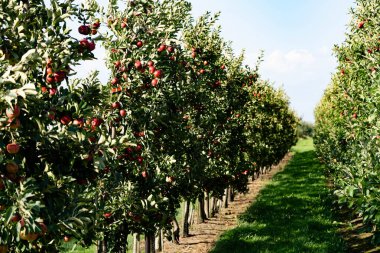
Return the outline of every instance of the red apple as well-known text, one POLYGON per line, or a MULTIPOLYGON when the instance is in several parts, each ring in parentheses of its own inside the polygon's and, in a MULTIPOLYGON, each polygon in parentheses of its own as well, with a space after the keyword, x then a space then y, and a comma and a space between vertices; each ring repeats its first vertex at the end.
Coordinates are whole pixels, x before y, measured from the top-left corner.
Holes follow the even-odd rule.
POLYGON ((19 117, 20 113, 20 107, 18 105, 14 105, 12 109, 12 107, 8 107, 6 110, 6 114, 9 119, 13 119, 19 117))
POLYGON ((58 71, 53 74, 54 80, 57 83, 61 82, 65 79, 66 75, 66 72, 62 71, 58 71))
POLYGON ((113 102, 112 104, 112 108, 115 109, 120 109, 121 107, 121 106, 120 102, 113 102))
POLYGON ((10 128, 13 129, 17 129, 21 126, 21 122, 20 120, 16 118, 17 119, 9 119, 8 121, 10 124, 10 128))
POLYGON ((46 86, 41 86, 41 92, 44 93, 48 92, 48 90, 46 86))
POLYGON ((52 74, 50 74, 46 76, 46 83, 52 84, 52 82, 53 84, 55 80, 54 79, 54 75, 52 74))
POLYGON ((162 72, 161 70, 155 70, 154 72, 154 76, 157 78, 161 78, 163 73, 162 72))
POLYGON ((154 74, 154 73, 156 70, 157 69, 153 66, 149 66, 149 73, 154 74))
POLYGON ((140 152, 142 149, 143 148, 141 144, 137 144, 136 149, 137 152, 140 152))
POLYGON ((117 60, 119 61, 115 61, 114 64, 115 68, 117 68, 117 69, 121 67, 121 61, 117 60))
POLYGON ((35 233, 27 233, 25 229, 21 230, 19 235, 20 237, 20 239, 29 241, 31 241, 29 242, 34 241, 38 238, 39 234, 35 233))
POLYGON ((38 224, 41 230, 41 231, 40 235, 44 236, 48 231, 48 227, 43 222, 39 222, 38 224))
POLYGON ((169 53, 173 53, 174 51, 174 47, 170 46, 167 48, 167 50, 169 53))
POLYGON ((122 117, 126 117, 127 113, 126 110, 123 109, 119 111, 120 116, 122 117))
POLYGON ((161 44, 157 51, 160 52, 162 52, 167 48, 166 45, 162 44, 162 46, 161 44))
POLYGON ((61 124, 66 125, 68 125, 71 121, 72 120, 70 116, 66 115, 65 115, 61 117, 60 120, 61 124))
POLYGON ((108 212, 106 213, 104 213, 103 216, 107 219, 111 217, 112 215, 112 213, 108 212))
POLYGON ((93 118, 91 122, 92 127, 96 127, 100 126, 103 121, 102 119, 98 118, 93 118))
POLYGON ((140 70, 141 68, 142 70, 142 65, 141 61, 137 60, 136 59, 134 66, 135 64, 136 69, 140 70))
POLYGON ((67 242, 66 243, 71 241, 71 237, 65 235, 63 239, 65 241, 63 242, 67 242))
POLYGON ((360 21, 358 24, 358 28, 360 29, 364 27, 365 21, 360 21))
POLYGON ((49 75, 53 74, 54 73, 52 68, 51 67, 47 67, 46 70, 46 74, 49 75))
POLYGON ((57 93, 57 88, 53 87, 49 89, 49 95, 53 96, 54 95, 57 93))
POLYGON ((19 152, 20 148, 19 144, 15 143, 9 143, 11 144, 7 144, 6 149, 8 153, 13 154, 17 154, 19 152))
POLYGON ((100 26, 100 22, 98 19, 96 20, 95 21, 92 25, 93 30, 94 29, 98 29, 100 26))
POLYGON ((83 127, 84 125, 84 119, 82 118, 77 118, 79 119, 74 119, 73 124, 74 125, 79 127, 83 127))
POLYGON ((89 34, 91 29, 90 28, 88 25, 81 25, 80 27, 79 25, 78 32, 83 35, 87 35, 89 34))
POLYGON ((138 48, 141 48, 143 46, 143 42, 142 41, 138 41, 136 44, 138 48))
POLYGON ((158 85, 158 79, 156 78, 152 80, 151 83, 152 86, 155 87, 158 85))
POLYGON ((147 62, 148 67, 149 66, 150 67, 154 66, 154 62, 150 60, 147 62))
POLYGON ((95 48, 95 43, 92 39, 90 42, 89 40, 88 46, 89 47, 87 47, 89 51, 93 51, 95 48))
POLYGON ((13 215, 11 219, 12 222, 18 222, 22 219, 21 218, 20 214, 17 213, 13 215))
POLYGON ((116 77, 115 77, 111 79, 111 84, 113 85, 117 85, 119 83, 119 79, 116 77))

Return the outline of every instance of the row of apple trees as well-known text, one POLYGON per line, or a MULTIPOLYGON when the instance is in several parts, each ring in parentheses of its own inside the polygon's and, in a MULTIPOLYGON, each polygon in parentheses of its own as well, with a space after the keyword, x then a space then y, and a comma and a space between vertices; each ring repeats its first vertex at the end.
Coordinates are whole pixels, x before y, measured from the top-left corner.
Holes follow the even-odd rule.
MULTIPOLYGON (((208 13, 194 21, 190 14, 191 4, 182 0, 143 0, 122 2, 111 0, 105 11, 92 0, 79 5, 77 1, 1 0, 0 5, 0 94, 0 252, 59 252, 62 244, 72 239, 84 246, 98 244, 98 252, 126 252, 128 234, 144 234, 146 238, 146 252, 153 252, 153 239, 158 230, 170 230, 181 202, 203 201, 204 193, 220 198, 228 187, 240 192, 246 191, 248 178, 260 169, 278 163, 295 142, 298 119, 290 109, 286 95, 259 78, 258 70, 243 66, 243 56, 235 56, 230 47, 220 35, 220 29, 215 24, 217 17, 208 13), (73 79, 73 66, 81 64, 78 71, 96 56, 96 45, 101 43, 107 51, 106 64, 112 73, 106 85, 99 82, 95 73, 84 79, 73 79), (69 20, 76 22, 80 37, 74 37, 68 25, 69 20)), ((185 236, 189 230, 185 223, 185 236)))
POLYGON ((380 16, 378 10, 380 6, 379 1, 369 1, 357 0, 352 13, 352 20, 344 43, 335 49, 339 65, 336 73, 333 77, 330 85, 316 110, 316 122, 315 141, 319 155, 328 167, 333 179, 335 193, 340 204, 351 209, 376 231, 380 223, 379 201, 380 193, 379 185, 380 181, 380 154, 379 150, 380 138, 379 104, 380 98, 379 88, 380 34, 378 27, 380 16))

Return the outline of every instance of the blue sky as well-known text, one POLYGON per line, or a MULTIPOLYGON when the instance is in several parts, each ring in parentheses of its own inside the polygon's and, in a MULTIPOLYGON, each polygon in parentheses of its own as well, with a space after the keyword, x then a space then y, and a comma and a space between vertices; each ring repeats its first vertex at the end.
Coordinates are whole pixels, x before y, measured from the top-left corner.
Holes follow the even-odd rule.
MULTIPOLYGON (((304 120, 314 122, 313 111, 328 84, 336 66, 336 61, 332 53, 333 45, 343 43, 347 24, 350 20, 349 9, 354 5, 352 0, 221 0, 190 0, 193 6, 193 16, 197 17, 207 11, 216 12, 221 12, 219 23, 222 28, 222 35, 227 41, 231 41, 237 55, 244 48, 246 55, 246 63, 253 66, 260 51, 264 49, 264 60, 260 71, 263 78, 272 81, 276 87, 282 86, 290 98, 292 107, 304 120)), ((101 80, 106 83, 109 73, 101 67, 104 54, 101 49, 94 52, 100 60, 96 62, 87 63, 88 70, 95 66, 102 72, 101 80)))
POLYGON ((236 52, 246 49, 246 62, 250 65, 254 65, 259 51, 264 49, 264 61, 261 68, 262 77, 273 82, 276 87, 283 86, 291 100, 291 105, 304 120, 314 122, 313 111, 329 82, 337 64, 332 52, 333 45, 344 42, 346 27, 351 18, 349 14, 350 7, 354 6, 353 0, 226 0, 192 0, 194 16, 198 16, 206 11, 221 12, 220 21, 223 37, 233 42, 233 47, 236 52))

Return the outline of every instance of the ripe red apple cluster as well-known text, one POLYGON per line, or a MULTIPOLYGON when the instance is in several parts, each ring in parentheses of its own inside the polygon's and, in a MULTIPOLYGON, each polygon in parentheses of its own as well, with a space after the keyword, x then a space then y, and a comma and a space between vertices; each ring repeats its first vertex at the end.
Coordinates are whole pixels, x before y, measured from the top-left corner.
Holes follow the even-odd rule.
MULTIPOLYGON (((99 20, 95 20, 91 25, 87 25, 85 24, 78 27, 78 32, 83 35, 89 36, 92 35, 96 35, 98 30, 100 26, 100 22, 99 20)), ((96 45, 95 44, 94 40, 88 37, 84 38, 79 41, 79 52, 82 53, 86 52, 90 52, 94 50, 96 45)))
POLYGON ((20 107, 16 104, 12 107, 8 107, 6 110, 6 115, 8 118, 7 122, 8 122, 9 127, 14 130, 19 128, 21 125, 21 123, 18 117, 19 117, 21 110, 20 112, 20 107))

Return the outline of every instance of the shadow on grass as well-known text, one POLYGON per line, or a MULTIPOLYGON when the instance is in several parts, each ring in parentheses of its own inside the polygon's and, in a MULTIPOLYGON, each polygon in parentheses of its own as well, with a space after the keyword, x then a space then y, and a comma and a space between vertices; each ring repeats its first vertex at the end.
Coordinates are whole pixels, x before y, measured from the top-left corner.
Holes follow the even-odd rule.
POLYGON ((323 169, 319 163, 313 150, 311 140, 297 144, 293 158, 284 170, 276 175, 271 183, 261 191, 256 201, 246 212, 239 217, 240 224, 237 228, 225 232, 217 242, 215 248, 210 252, 215 253, 229 252, 227 253, 264 252, 346 252, 343 241, 337 234, 337 226, 333 225, 332 201, 329 197, 329 193, 326 187, 326 180, 323 174, 323 169), (297 148, 300 144, 305 146, 301 148, 297 148))

